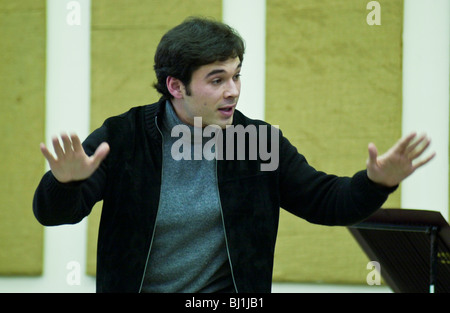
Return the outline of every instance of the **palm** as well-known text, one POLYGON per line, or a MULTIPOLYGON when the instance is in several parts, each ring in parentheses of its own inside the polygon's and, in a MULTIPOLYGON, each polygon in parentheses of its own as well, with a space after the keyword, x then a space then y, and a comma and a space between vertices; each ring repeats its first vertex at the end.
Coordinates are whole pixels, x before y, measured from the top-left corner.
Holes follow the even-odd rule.
POLYGON ((44 156, 47 160, 53 174, 57 180, 63 183, 82 180, 86 179, 92 175, 109 152, 109 147, 107 143, 102 143, 91 157, 87 156, 77 135, 68 136, 63 134, 61 137, 63 144, 62 148, 57 138, 53 138, 52 142, 56 154, 56 158, 50 153, 45 145, 41 143, 41 150, 44 156))
POLYGON ((422 161, 415 162, 424 152, 428 148, 430 141, 424 135, 414 142, 415 134, 411 134, 403 139, 399 140, 395 145, 384 154, 379 156, 376 148, 374 144, 369 144, 369 158, 367 162, 367 173, 369 178, 376 183, 386 186, 391 187, 398 185, 403 180, 413 173, 417 169, 430 161, 435 155, 434 153, 422 161))

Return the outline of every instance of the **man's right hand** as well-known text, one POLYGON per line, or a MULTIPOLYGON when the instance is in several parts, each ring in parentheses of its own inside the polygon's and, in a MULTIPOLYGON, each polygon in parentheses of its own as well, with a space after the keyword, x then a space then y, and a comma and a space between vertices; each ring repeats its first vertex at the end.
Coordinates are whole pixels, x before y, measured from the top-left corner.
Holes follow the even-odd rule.
POLYGON ((99 145, 94 154, 90 158, 85 152, 78 136, 74 133, 70 137, 64 133, 61 137, 63 144, 62 148, 57 137, 52 138, 52 143, 56 154, 56 158, 48 150, 44 143, 39 144, 42 153, 47 160, 54 176, 59 182, 64 183, 83 180, 91 176, 100 165, 110 151, 109 145, 105 142, 99 145))

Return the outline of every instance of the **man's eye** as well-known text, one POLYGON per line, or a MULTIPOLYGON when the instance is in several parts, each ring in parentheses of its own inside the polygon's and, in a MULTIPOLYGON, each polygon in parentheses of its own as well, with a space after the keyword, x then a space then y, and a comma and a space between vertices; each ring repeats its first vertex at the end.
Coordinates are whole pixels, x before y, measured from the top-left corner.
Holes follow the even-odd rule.
POLYGON ((221 83, 223 81, 219 78, 212 80, 212 84, 217 85, 221 83))
POLYGON ((241 75, 242 74, 237 74, 234 76, 234 80, 236 80, 236 81, 240 79, 241 75))

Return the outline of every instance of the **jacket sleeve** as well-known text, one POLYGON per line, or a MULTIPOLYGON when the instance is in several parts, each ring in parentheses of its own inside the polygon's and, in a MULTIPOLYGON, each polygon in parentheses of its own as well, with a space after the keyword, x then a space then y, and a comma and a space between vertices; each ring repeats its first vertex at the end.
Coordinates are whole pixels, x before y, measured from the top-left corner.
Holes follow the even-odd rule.
MULTIPOLYGON (((67 183, 60 183, 53 175, 51 170, 44 174, 35 192, 33 200, 33 212, 37 220, 44 226, 52 226, 66 224, 74 224, 79 222, 90 213, 94 205, 103 198, 103 194, 106 182, 106 172, 108 155, 98 169, 86 180, 67 183)), ((87 155, 92 155, 101 142, 107 141, 107 131, 104 125, 91 134, 83 143, 83 147, 87 155)))
POLYGON ((398 187, 388 188, 373 183, 367 176, 366 170, 359 171, 352 177, 340 177, 315 170, 288 140, 280 134, 280 199, 281 207, 297 216, 303 218, 312 223, 326 225, 350 225, 358 222, 366 218, 379 209, 387 199, 389 194, 398 187))

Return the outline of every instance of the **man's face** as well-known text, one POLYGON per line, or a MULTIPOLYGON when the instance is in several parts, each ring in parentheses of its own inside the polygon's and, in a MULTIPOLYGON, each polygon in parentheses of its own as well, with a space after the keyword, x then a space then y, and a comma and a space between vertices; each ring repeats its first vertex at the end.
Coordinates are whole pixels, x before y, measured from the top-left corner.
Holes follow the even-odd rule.
POLYGON ((203 126, 212 125, 217 125, 223 128, 232 123, 234 111, 239 98, 241 85, 240 78, 241 62, 239 58, 234 58, 223 62, 219 61, 201 67, 193 72, 191 82, 188 87, 189 93, 186 88, 182 88, 182 96, 178 99, 173 100, 176 113, 183 122, 194 126, 194 117, 201 117, 203 126))

